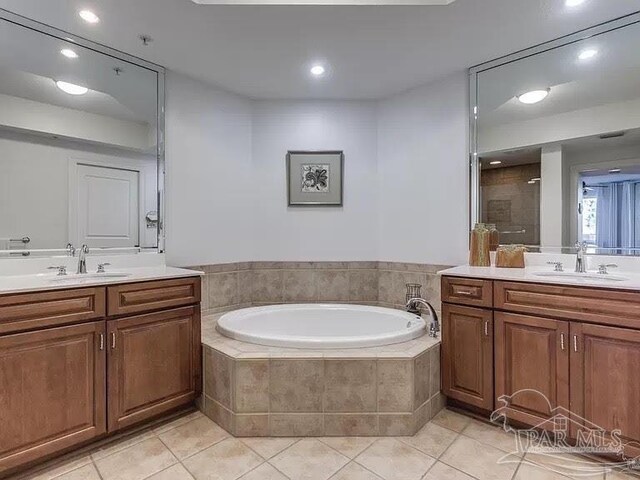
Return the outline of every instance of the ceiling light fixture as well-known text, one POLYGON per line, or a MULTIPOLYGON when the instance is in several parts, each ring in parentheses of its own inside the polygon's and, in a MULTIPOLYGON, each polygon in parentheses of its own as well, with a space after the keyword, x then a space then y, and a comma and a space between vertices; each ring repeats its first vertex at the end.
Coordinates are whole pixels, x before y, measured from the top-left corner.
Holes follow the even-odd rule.
POLYGON ((89 10, 82 10, 78 12, 78 14, 84 21, 88 23, 93 24, 99 23, 100 19, 95 13, 89 10))
POLYGON ((588 60, 593 58, 598 55, 598 50, 594 49, 585 49, 579 53, 578 58, 581 60, 588 60))
POLYGON ((541 181, 541 178, 539 177, 535 177, 537 178, 532 178, 531 181, 536 182, 541 181))
POLYGON ((566 0, 564 4, 568 7, 574 7, 579 5, 581 4, 586 0, 566 0))
POLYGON ((317 76, 322 76, 325 72, 325 68, 321 65, 315 65, 311 67, 310 72, 312 75, 317 76))
POLYGON ((517 96, 517 98, 521 103, 528 104, 534 104, 540 102, 546 98, 550 92, 550 88, 543 90, 535 90, 525 93, 521 95, 517 96))
POLYGON ((496 161, 492 161, 491 160, 490 165, 498 165, 502 164, 502 161, 497 160, 496 161))
POLYGON ((73 95, 83 95, 88 92, 88 88, 67 82, 61 81, 56 81, 56 85, 59 89, 68 94, 73 95))
POLYGON ((615 169, 611 169, 610 168, 609 173, 613 174, 622 172, 620 168, 616 168, 615 169))
POLYGON ((65 48, 60 51, 61 54, 66 57, 72 59, 78 58, 78 54, 75 51, 71 49, 65 48))

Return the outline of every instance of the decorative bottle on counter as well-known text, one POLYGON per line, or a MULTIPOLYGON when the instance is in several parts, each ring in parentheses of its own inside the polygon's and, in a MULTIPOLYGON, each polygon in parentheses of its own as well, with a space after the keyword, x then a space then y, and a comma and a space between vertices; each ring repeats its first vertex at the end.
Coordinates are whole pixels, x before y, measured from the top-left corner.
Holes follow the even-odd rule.
POLYGON ((471 234, 469 264, 471 266, 491 266, 490 253, 490 231, 481 223, 475 224, 475 226, 471 234))
POLYGON ((495 251, 498 249, 499 245, 499 232, 495 224, 487 224, 487 228, 489 231, 489 239, 490 251, 495 251))

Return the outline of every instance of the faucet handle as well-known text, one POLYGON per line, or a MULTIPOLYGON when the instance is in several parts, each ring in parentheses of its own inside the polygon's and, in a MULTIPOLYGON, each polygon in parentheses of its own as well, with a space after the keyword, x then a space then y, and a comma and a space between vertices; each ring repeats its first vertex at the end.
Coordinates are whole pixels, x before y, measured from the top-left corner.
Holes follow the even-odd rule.
POLYGON ((599 267, 598 273, 601 274, 608 274, 608 268, 616 268, 619 266, 616 264, 600 264, 599 267))
POLYGON ((548 261, 547 264, 549 265, 553 265, 554 267, 554 271, 558 272, 562 272, 564 271, 562 262, 552 261, 548 261))
POLYGON ((105 273, 105 266, 110 266, 111 264, 107 262, 105 263, 100 263, 98 264, 97 273, 105 273))
POLYGON ((65 264, 60 266, 49 266, 48 269, 51 270, 56 270, 58 271, 57 275, 60 276, 62 276, 67 275, 66 268, 65 264))

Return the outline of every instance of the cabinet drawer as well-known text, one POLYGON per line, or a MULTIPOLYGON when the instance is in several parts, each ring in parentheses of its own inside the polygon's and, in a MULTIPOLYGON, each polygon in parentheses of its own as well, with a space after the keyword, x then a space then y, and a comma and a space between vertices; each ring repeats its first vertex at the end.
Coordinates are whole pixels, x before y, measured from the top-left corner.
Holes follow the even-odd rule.
POLYGON ((493 282, 485 280, 464 278, 450 277, 444 276, 442 279, 442 299, 444 302, 483 307, 492 307, 492 298, 493 282))
POLYGON ((108 301, 107 312, 109 316, 114 316, 131 314, 199 303, 201 298, 200 283, 200 277, 187 278, 126 284, 109 287, 107 291, 108 301))
POLYGON ((84 288, 67 290, 20 294, 0 296, 0 334, 4 334, 46 327, 62 325, 100 318, 105 316, 105 288, 84 288))
POLYGON ((624 291, 607 290, 595 288, 576 287, 497 281, 494 286, 495 292, 495 308, 520 313, 525 313, 556 318, 582 321, 635 328, 640 328, 640 293, 624 291))

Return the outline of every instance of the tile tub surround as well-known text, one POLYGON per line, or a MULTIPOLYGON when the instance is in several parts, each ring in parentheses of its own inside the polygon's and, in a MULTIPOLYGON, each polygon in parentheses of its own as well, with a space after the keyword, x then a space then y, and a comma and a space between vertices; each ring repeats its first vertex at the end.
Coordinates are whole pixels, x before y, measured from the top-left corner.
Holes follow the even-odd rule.
POLYGON ((246 343, 224 337, 215 331, 215 322, 219 314, 203 318, 204 387, 202 408, 206 415, 232 434, 239 437, 274 436, 381 436, 412 435, 444 407, 444 398, 440 392, 440 340, 425 336, 409 342, 381 347, 317 351, 269 347, 246 343))
POLYGON ((449 266, 405 263, 365 261, 361 262, 244 262, 190 267, 205 272, 202 285, 203 291, 202 308, 204 313, 214 313, 252 306, 269 304, 322 302, 329 303, 353 303, 383 306, 393 308, 404 308, 407 283, 421 283, 423 297, 431 302, 436 310, 440 311, 440 284, 437 272, 449 266))

